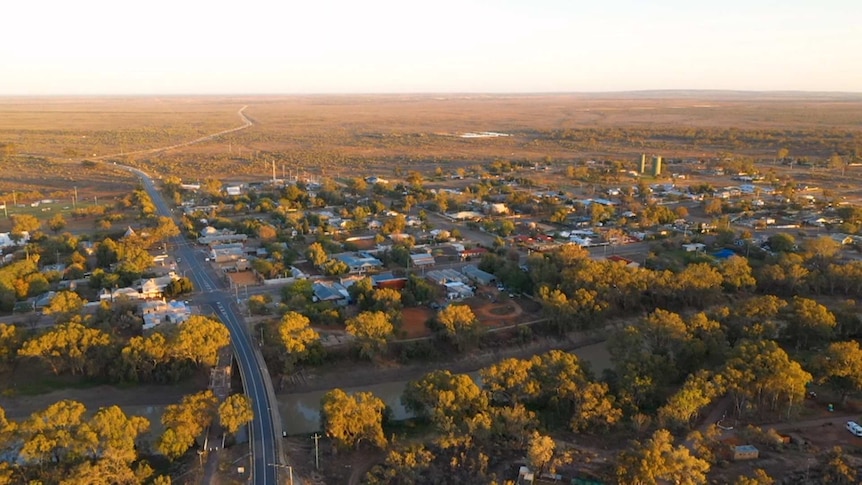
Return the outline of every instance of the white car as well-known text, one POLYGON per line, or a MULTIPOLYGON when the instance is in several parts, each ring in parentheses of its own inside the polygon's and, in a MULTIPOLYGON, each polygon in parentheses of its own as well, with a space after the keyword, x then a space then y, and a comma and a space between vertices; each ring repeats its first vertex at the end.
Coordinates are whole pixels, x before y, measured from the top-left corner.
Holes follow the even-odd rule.
POLYGON ((848 421, 846 424, 846 429, 856 436, 861 437, 862 437, 862 428, 859 424, 854 421, 848 421))

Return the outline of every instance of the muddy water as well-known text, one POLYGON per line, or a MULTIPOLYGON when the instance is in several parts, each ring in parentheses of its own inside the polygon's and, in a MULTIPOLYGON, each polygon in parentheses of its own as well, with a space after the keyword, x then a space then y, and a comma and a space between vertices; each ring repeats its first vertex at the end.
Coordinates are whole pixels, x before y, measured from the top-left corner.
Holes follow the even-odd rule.
MULTIPOLYGON (((290 435, 305 434, 320 431, 320 400, 327 391, 321 390, 303 393, 297 393, 279 396, 279 408, 281 412, 283 425, 290 435)), ((343 389, 346 393, 365 392, 370 392, 381 399, 391 409, 393 419, 402 420, 411 417, 409 411, 402 406, 400 399, 408 381, 395 381, 343 389)), ((599 377, 603 370, 610 367, 610 358, 604 342, 579 348, 573 351, 581 359, 589 362, 594 373, 599 377)), ((479 372, 468 373, 475 380, 479 383, 479 372)))

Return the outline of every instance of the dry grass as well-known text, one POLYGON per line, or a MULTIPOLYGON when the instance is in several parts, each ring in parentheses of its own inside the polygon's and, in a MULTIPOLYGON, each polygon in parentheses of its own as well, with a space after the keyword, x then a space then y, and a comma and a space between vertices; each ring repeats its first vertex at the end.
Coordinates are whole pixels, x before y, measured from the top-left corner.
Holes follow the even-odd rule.
POLYGON ((565 161, 597 157, 631 160, 642 151, 657 151, 668 157, 714 154, 725 152, 767 157, 786 144, 792 153, 826 157, 837 143, 862 144, 862 97, 814 97, 680 93, 676 96, 538 95, 437 95, 244 97, 82 98, 0 98, 0 143, 14 143, 18 153, 48 158, 47 162, 20 161, 0 182, 0 191, 8 191, 13 184, 49 193, 92 178, 96 192, 110 191, 117 174, 82 174, 77 161, 92 155, 116 155, 109 160, 136 165, 160 175, 177 175, 189 179, 212 177, 240 180, 270 176, 272 161, 283 167, 339 176, 352 176, 364 172, 390 173, 394 163, 404 169, 427 170, 437 166, 469 166, 497 159, 536 160, 548 158, 565 161), (191 146, 150 155, 128 156, 123 153, 179 143, 239 125, 238 108, 249 105, 245 112, 255 123, 254 127, 191 146), (465 140, 454 135, 470 131, 510 132, 511 137, 465 140), (696 131, 724 133, 714 141, 699 141, 696 131), (562 137, 570 129, 577 136, 562 137))

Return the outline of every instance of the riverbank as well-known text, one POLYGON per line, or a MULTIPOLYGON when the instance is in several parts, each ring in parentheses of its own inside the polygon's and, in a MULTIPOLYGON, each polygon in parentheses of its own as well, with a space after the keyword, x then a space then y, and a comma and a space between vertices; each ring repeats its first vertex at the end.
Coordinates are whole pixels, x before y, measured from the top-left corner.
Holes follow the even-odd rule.
MULTIPOLYGON (((339 388, 357 387, 396 381, 408 381, 417 379, 434 370, 447 370, 453 373, 467 373, 474 372, 507 358, 528 358, 552 350, 570 351, 604 341, 606 337, 605 333, 591 332, 578 332, 562 337, 541 337, 526 345, 481 351, 477 351, 448 360, 428 361, 413 364, 403 365, 396 362, 378 363, 360 363, 352 361, 341 362, 327 367, 309 369, 303 372, 301 381, 288 382, 277 392, 278 396, 339 388)), ((600 375, 602 369, 594 366, 593 371, 600 375)))

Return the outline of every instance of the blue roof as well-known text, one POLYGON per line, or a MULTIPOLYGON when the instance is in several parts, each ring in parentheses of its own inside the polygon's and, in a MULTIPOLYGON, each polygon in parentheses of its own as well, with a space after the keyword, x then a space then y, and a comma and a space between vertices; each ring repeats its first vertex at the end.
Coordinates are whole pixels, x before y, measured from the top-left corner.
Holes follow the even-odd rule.
POLYGON ((713 253, 713 256, 719 259, 727 259, 731 257, 736 255, 736 254, 733 250, 725 248, 715 253, 713 253))

